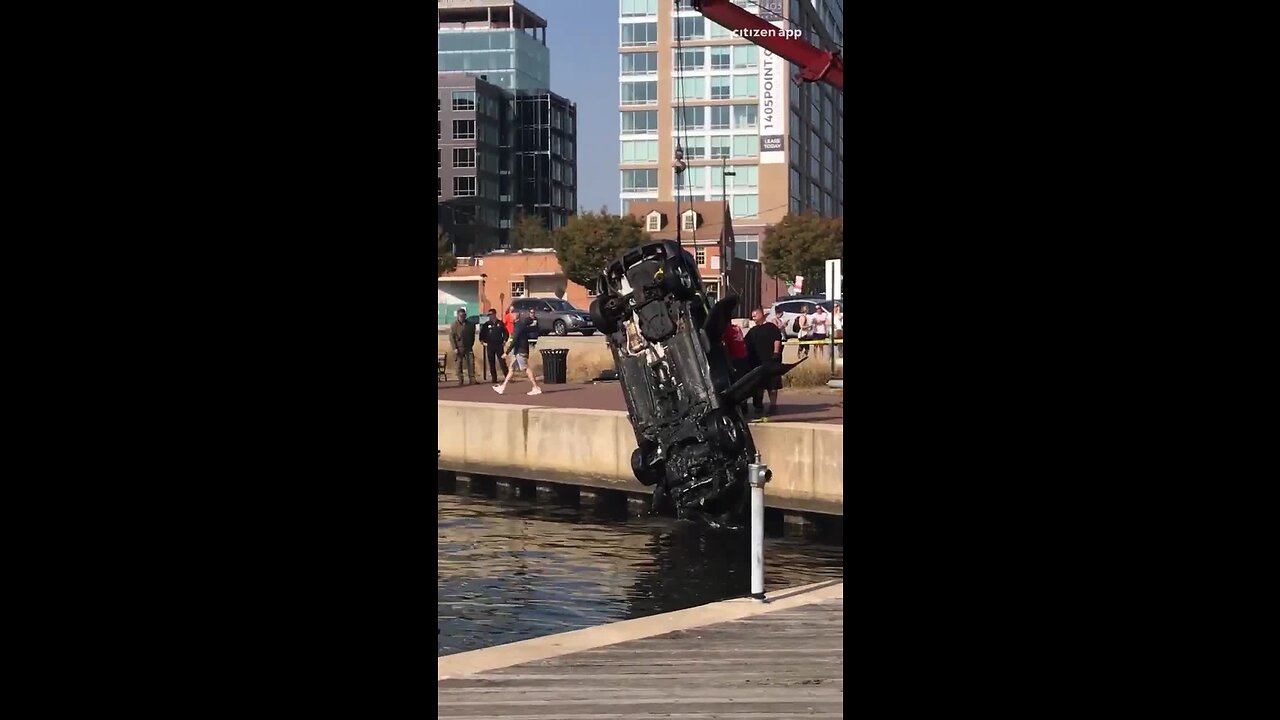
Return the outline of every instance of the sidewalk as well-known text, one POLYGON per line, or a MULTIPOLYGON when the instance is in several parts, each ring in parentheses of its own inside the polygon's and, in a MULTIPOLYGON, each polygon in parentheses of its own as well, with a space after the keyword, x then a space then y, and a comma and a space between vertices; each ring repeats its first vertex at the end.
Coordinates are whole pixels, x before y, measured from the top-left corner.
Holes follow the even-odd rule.
MULTIPOLYGON (((543 407, 592 409, 626 411, 626 402, 618 382, 550 384, 538 383, 543 390, 541 395, 530 397, 525 394, 531 388, 527 381, 511 383, 502 396, 494 392, 491 382, 459 387, 455 378, 445 382, 438 382, 438 399, 446 400, 506 404, 534 405, 543 407)), ((779 405, 770 416, 768 422, 811 422, 843 424, 843 396, 839 391, 827 389, 784 389, 779 392, 779 405)))

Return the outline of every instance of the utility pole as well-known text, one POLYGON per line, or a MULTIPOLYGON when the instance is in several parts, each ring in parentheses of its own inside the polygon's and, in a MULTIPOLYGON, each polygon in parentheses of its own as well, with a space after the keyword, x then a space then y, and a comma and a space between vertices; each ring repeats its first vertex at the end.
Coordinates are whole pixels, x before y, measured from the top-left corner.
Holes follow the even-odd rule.
MULTIPOLYGON (((719 289, 717 300, 722 299, 727 295, 726 289, 727 285, 726 247, 724 241, 726 229, 722 228, 719 245, 720 266, 719 289)), ((722 202, 724 203, 725 217, 731 217, 726 191, 727 185, 726 177, 735 177, 737 173, 727 170, 727 158, 722 157, 722 202)))

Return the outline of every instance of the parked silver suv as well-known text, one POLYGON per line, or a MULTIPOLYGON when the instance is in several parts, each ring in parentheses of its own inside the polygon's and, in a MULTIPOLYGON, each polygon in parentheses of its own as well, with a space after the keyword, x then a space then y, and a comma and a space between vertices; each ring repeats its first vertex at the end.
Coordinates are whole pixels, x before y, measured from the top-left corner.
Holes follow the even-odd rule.
POLYGON ((563 336, 571 332, 579 332, 586 337, 596 333, 596 328, 589 312, 577 309, 566 301, 558 298, 518 298, 511 303, 519 313, 524 313, 531 309, 535 311, 538 322, 539 335, 553 334, 563 336))

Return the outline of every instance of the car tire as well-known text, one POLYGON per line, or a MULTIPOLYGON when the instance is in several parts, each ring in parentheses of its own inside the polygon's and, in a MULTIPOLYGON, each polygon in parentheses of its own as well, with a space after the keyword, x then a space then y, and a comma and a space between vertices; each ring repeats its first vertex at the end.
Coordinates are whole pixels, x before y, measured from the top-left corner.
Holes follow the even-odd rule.
POLYGON ((566 323, 562 320, 556 320, 553 324, 553 333, 558 336, 565 336, 568 332, 566 323))
POLYGON ((662 282, 664 290, 676 298, 682 300, 687 300, 695 296, 696 290, 696 270, 682 253, 665 259, 662 282))
POLYGON ((645 456, 639 448, 636 448, 631 455, 631 468, 635 477, 642 485, 649 486, 655 485, 663 476, 663 469, 661 465, 655 466, 649 465, 645 465, 645 456))
POLYGON ((581 330, 583 337, 588 337, 593 335, 595 331, 593 330, 583 330, 582 332, 581 330))
POLYGON ((600 296, 593 300, 590 306, 590 314, 597 329, 606 334, 610 334, 616 331, 617 325, 613 317, 606 313, 606 300, 605 296, 600 296))
POLYGON ((720 448, 723 452, 731 454, 738 453, 745 447, 746 439, 746 429, 738 417, 730 413, 720 412, 713 416, 707 433, 712 442, 720 448))

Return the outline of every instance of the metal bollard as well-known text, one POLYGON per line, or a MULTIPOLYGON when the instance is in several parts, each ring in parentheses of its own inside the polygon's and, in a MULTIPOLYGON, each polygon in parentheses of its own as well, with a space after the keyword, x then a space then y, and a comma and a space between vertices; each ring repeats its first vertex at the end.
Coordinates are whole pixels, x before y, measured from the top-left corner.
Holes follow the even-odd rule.
POLYGON ((772 473, 768 466, 762 463, 760 454, 756 453, 755 462, 748 465, 748 480, 751 490, 751 597, 757 600, 764 600, 764 486, 771 478, 772 473))

